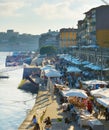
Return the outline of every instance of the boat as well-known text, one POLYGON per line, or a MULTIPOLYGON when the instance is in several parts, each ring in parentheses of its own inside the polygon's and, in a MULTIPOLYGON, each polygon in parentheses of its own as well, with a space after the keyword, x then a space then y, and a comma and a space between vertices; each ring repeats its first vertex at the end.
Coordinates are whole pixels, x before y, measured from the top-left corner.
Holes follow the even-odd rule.
POLYGON ((9 78, 9 75, 6 73, 0 73, 0 79, 3 78, 9 78))

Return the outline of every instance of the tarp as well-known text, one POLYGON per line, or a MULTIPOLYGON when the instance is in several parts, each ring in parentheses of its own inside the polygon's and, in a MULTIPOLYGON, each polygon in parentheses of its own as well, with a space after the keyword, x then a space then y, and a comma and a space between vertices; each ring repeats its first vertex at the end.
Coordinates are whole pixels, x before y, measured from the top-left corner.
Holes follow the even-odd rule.
POLYGON ((71 66, 67 68, 67 72, 81 72, 81 70, 80 69, 76 67, 71 66))
POLYGON ((109 97, 109 88, 98 88, 100 89, 92 90, 90 91, 91 95, 95 96, 96 97, 106 97, 104 98, 109 97))
POLYGON ((52 65, 46 65, 42 67, 41 66, 41 70, 52 69, 56 67, 52 65))
POLYGON ((104 85, 108 85, 105 81, 97 80, 91 80, 87 81, 81 81, 85 84, 90 85, 94 85, 99 84, 100 86, 100 84, 104 85))
POLYGON ((74 96, 83 98, 87 98, 88 97, 85 91, 84 90, 76 89, 71 89, 67 91, 62 91, 62 95, 68 97, 74 96))
POLYGON ((90 62, 88 61, 83 61, 82 64, 85 65, 90 64, 90 62))
POLYGON ((61 77, 62 75, 61 76, 60 72, 55 69, 48 69, 43 72, 45 72, 45 76, 50 77, 61 77))
POLYGON ((97 98, 97 102, 104 106, 105 107, 109 107, 109 98, 97 98))
POLYGON ((84 67, 91 68, 89 69, 96 70, 102 70, 102 67, 97 65, 95 65, 92 63, 84 65, 84 67))

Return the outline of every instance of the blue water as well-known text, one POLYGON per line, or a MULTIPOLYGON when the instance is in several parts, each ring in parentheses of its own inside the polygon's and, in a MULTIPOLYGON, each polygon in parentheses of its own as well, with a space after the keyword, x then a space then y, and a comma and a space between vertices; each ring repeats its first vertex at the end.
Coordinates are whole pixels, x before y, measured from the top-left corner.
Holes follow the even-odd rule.
MULTIPOLYGON (((17 130, 20 124, 21 124, 25 117, 29 109, 31 109, 33 107, 35 100, 35 96, 37 95, 32 95, 31 93, 27 93, 21 90, 17 89, 18 85, 20 82, 22 78, 23 69, 21 68, 18 69, 11 71, 4 72, 9 75, 9 78, 7 79, 0 79, 0 130, 17 130)), ((4 63, 5 65, 5 61, 6 55, 10 54, 8 53, 0 52, 0 69, 5 68, 6 70, 4 63)))

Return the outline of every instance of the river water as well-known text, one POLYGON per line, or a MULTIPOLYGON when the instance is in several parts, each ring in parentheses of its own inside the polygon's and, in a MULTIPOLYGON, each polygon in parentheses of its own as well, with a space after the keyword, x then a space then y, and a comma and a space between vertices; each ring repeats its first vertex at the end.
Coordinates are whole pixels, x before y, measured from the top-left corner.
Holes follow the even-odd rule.
MULTIPOLYGON (((33 107, 35 100, 36 95, 32 95, 31 93, 27 93, 21 90, 17 89, 18 86, 22 78, 23 69, 22 68, 18 68, 20 69, 17 69, 5 72, 6 73, 10 76, 9 77, 8 79, 0 79, 0 130, 17 130, 19 126, 22 122, 26 116, 27 112, 33 107)), ((5 67, 5 61, 6 55, 10 54, 6 52, 0 52, 0 69, 4 68, 7 70, 5 67)))

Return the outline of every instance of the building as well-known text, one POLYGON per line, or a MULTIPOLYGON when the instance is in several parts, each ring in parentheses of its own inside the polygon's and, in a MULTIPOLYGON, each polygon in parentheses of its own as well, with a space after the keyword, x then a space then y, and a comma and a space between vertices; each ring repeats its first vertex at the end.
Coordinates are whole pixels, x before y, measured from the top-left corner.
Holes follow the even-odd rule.
POLYGON ((69 28, 62 28, 61 30, 60 28, 60 33, 59 38, 60 38, 59 42, 60 48, 64 47, 75 46, 77 42, 76 41, 77 33, 77 29, 69 28))
POLYGON ((102 47, 109 47, 109 5, 104 5, 102 6, 98 6, 100 7, 93 8, 90 10, 86 12, 85 13, 85 18, 82 20, 78 21, 78 43, 80 46, 83 45, 98 45, 102 47))
POLYGON ((23 34, 19 34, 19 32, 15 32, 14 30, 10 29, 8 30, 6 31, 8 32, 0 32, 0 51, 35 51, 39 49, 39 37, 40 37, 39 35, 23 34))
POLYGON ((46 33, 41 34, 40 38, 39 39, 39 48, 43 47, 44 46, 50 46, 48 45, 58 47, 59 45, 59 32, 57 31, 52 31, 50 30, 46 33))

